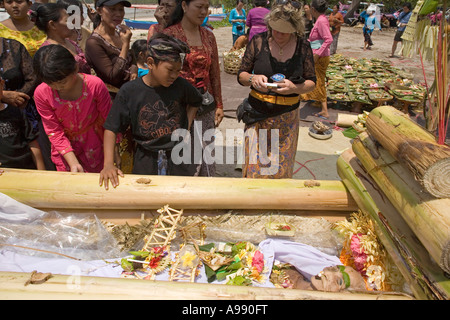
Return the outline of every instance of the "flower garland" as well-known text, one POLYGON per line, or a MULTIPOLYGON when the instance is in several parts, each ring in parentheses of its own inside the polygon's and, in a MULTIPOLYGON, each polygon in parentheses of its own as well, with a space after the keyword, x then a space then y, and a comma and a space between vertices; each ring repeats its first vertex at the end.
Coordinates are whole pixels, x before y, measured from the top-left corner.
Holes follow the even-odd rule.
POLYGON ((128 252, 134 257, 132 258, 123 258, 121 261, 121 265, 124 271, 124 276, 136 275, 136 271, 140 271, 151 274, 156 274, 161 272, 165 269, 170 266, 171 260, 169 252, 165 246, 160 247, 153 247, 148 251, 132 251, 128 252))
POLYGON ((226 284, 235 285, 250 285, 254 282, 264 282, 266 278, 264 274, 266 271, 264 257, 262 253, 250 242, 242 241, 243 242, 229 243, 231 247, 231 254, 216 253, 216 247, 210 244, 202 248, 209 250, 207 254, 200 255, 205 265, 205 269, 209 283, 215 280, 220 281, 226 280, 226 284), (221 261, 223 262, 220 267, 215 268, 211 265, 211 261, 221 261))
POLYGON ((365 281, 368 290, 384 291, 397 290, 402 290, 404 280, 396 266, 392 262, 390 257, 376 235, 374 230, 373 221, 360 211, 352 214, 349 220, 346 220, 335 223, 334 227, 345 239, 343 247, 341 252, 340 259, 344 265, 352 267, 362 275, 365 281))

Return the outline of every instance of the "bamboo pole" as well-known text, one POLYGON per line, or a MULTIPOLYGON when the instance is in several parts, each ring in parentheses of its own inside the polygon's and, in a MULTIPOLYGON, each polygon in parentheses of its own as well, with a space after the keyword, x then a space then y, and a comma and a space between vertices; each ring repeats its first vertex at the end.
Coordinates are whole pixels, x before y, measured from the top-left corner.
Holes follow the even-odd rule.
POLYGON ((30 277, 30 273, 0 272, 0 299, 22 299, 63 300, 67 299, 98 300, 132 299, 137 300, 245 300, 371 300, 413 300, 409 295, 390 293, 354 293, 342 292, 336 293, 306 290, 251 287, 216 284, 142 280, 118 278, 111 278, 76 276, 54 275, 44 284, 23 286, 30 277))
POLYGON ((366 122, 367 130, 372 137, 377 141, 399 162, 406 167, 415 178, 423 187, 428 192, 432 195, 439 198, 450 198, 450 147, 446 145, 437 144, 435 137, 410 119, 409 117, 391 106, 382 106, 372 110, 368 117, 366 122))
POLYGON ((305 186, 305 181, 293 179, 251 179, 195 177, 127 175, 120 179, 120 185, 116 188, 105 189, 99 186, 99 174, 12 169, 5 168, 3 173, 0 177, 0 192, 5 194, 22 203, 40 209, 119 209, 128 210, 137 209, 141 210, 158 209, 167 204, 174 208, 183 209, 247 209, 308 210, 353 211, 357 209, 357 205, 345 188, 341 181, 318 181, 320 186, 309 187, 305 186))
POLYGON ((428 251, 435 262, 446 272, 450 272, 450 199, 437 199, 426 193, 422 192, 422 188, 413 178, 404 167, 397 163, 393 157, 382 147, 377 148, 378 158, 373 158, 370 151, 366 147, 370 138, 367 133, 363 133, 353 142, 352 149, 365 169, 374 180, 379 188, 395 207, 423 245, 428 251))
POLYGON ((427 251, 420 242, 416 242, 416 236, 384 194, 377 189, 372 179, 364 170, 359 163, 358 159, 350 148, 337 159, 337 170, 339 175, 358 205, 361 211, 370 217, 374 222, 375 232, 411 289, 417 299, 431 299, 448 300, 450 296, 450 280, 446 278, 443 272, 431 259, 427 251))

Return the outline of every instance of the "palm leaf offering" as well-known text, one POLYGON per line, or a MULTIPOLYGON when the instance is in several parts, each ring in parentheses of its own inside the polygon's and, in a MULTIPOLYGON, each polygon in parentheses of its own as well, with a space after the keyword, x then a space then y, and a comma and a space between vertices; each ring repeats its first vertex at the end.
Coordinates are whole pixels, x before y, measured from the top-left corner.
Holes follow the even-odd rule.
POLYGON ((391 66, 389 61, 374 58, 370 59, 366 58, 360 59, 350 58, 337 54, 330 57, 330 62, 326 74, 328 99, 341 102, 356 102, 366 104, 372 104, 374 100, 380 102, 395 99, 412 103, 420 103, 424 99, 426 91, 422 85, 413 83, 411 74, 404 70, 391 66), (387 87, 385 91, 383 87, 387 87))
POLYGON ((371 90, 367 90, 366 92, 370 100, 377 101, 385 101, 392 100, 393 98, 393 96, 391 95, 383 89, 369 89, 371 90))
POLYGON ((371 100, 368 97, 365 93, 364 90, 361 94, 361 92, 349 92, 348 95, 350 100, 353 101, 362 103, 367 104, 372 104, 371 100))

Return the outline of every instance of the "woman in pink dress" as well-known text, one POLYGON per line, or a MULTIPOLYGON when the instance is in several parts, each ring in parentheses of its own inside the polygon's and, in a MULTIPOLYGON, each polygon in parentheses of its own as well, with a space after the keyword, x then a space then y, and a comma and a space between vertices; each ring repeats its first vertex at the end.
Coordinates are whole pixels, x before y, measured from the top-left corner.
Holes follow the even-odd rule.
POLYGON ((107 88, 103 81, 96 76, 78 73, 78 66, 72 54, 62 46, 53 44, 38 49, 33 61, 33 67, 38 77, 43 83, 38 86, 34 94, 37 109, 42 118, 43 125, 51 143, 51 157, 58 171, 85 172, 92 172, 99 173, 103 167, 103 124, 111 108, 111 99, 107 88))
POLYGON ((261 33, 267 31, 267 27, 264 19, 270 11, 267 7, 266 9, 267 1, 265 0, 255 0, 255 8, 250 9, 247 17, 246 24, 249 28, 249 42, 255 34, 261 33))
POLYGON ((302 100, 313 100, 320 105, 321 111, 313 115, 323 119, 328 119, 329 116, 327 104, 327 97, 325 77, 327 68, 330 61, 330 47, 333 42, 333 38, 330 31, 330 27, 328 19, 325 14, 328 7, 328 3, 327 0, 313 0, 311 4, 311 13, 316 20, 313 28, 310 33, 309 38, 314 57, 315 70, 316 74, 316 87, 312 92, 302 95, 302 100))

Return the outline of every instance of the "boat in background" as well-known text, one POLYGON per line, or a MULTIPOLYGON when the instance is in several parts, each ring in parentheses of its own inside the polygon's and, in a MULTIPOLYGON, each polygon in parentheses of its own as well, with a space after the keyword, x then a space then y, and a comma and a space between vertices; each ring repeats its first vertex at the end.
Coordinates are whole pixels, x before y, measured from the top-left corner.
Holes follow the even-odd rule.
POLYGON ((144 21, 136 20, 124 19, 125 24, 130 28, 133 29, 143 29, 148 30, 150 26, 158 23, 155 21, 144 21))

